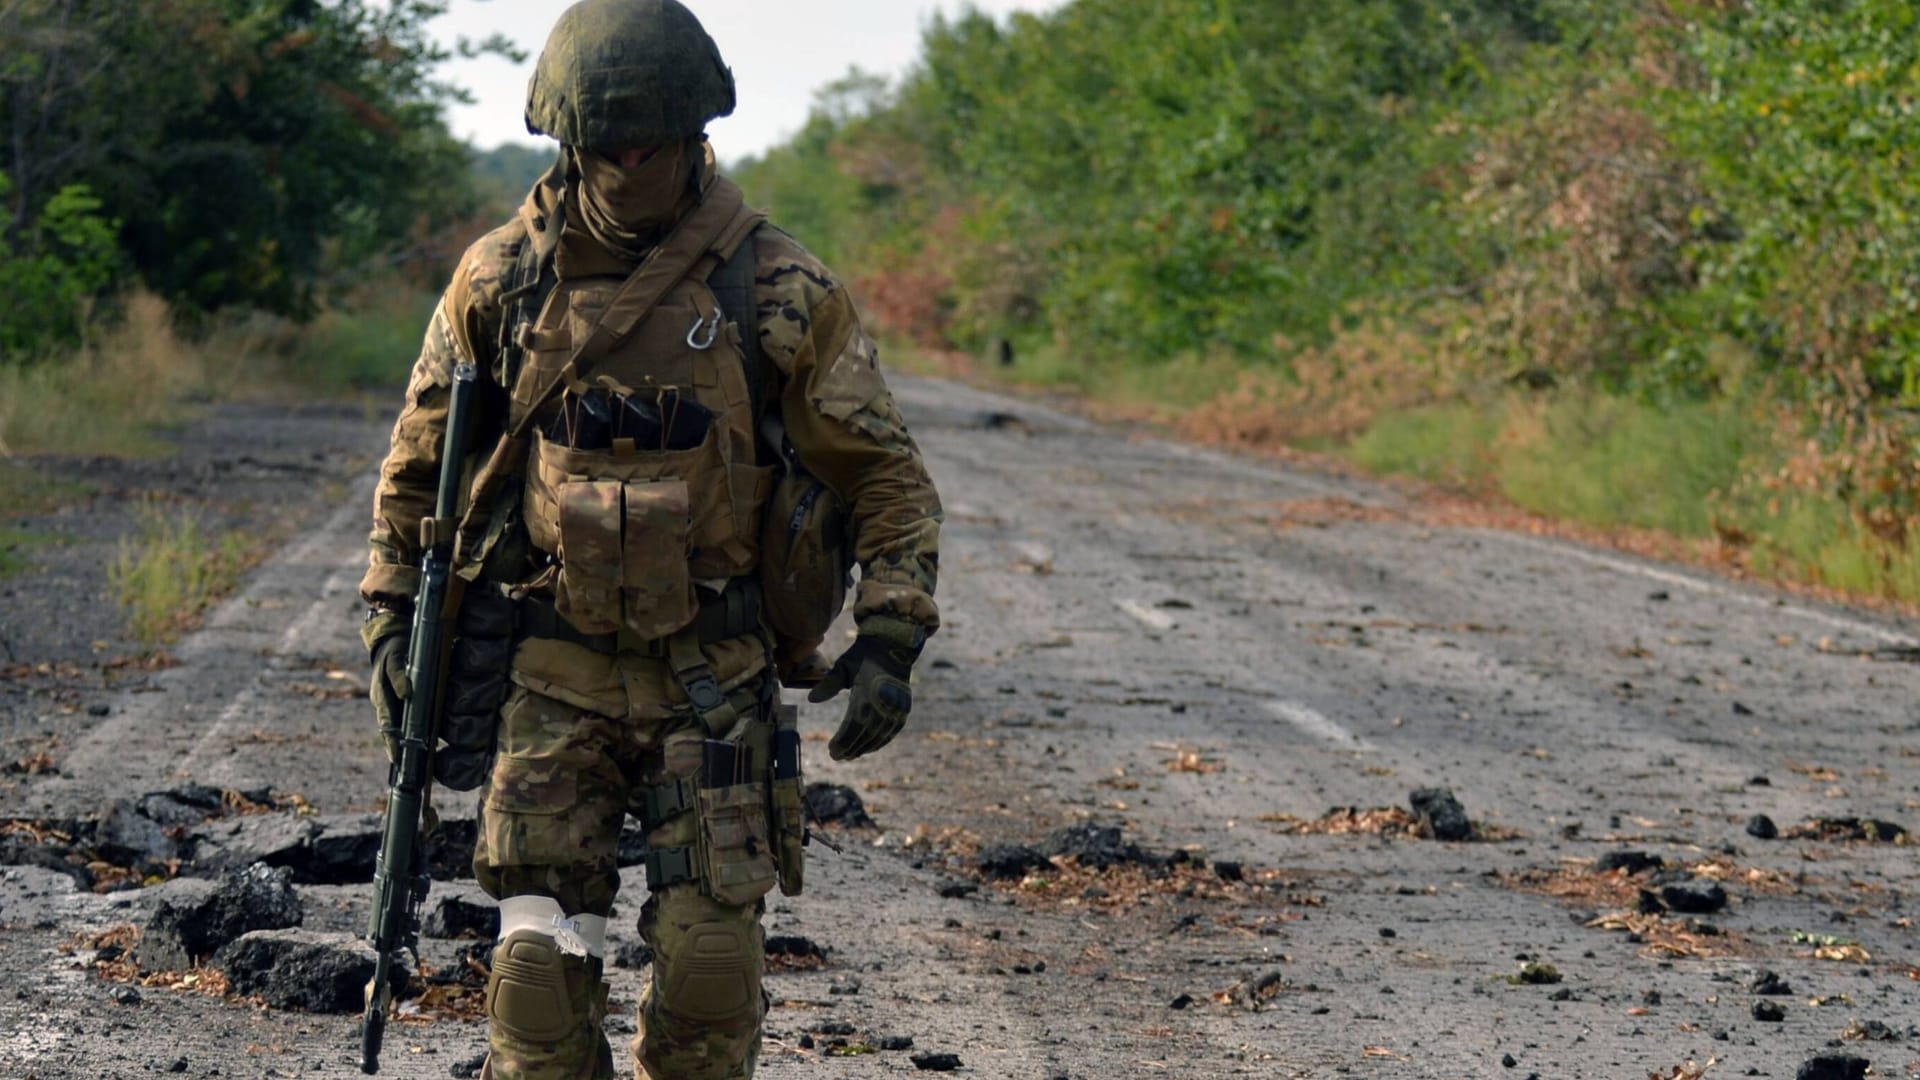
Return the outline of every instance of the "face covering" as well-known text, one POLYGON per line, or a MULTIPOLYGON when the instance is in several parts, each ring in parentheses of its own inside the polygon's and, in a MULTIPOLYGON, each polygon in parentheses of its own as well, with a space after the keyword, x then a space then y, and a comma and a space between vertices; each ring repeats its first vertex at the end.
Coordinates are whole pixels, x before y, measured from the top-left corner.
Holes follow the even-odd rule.
POLYGON ((635 169, 625 169, 595 152, 577 149, 572 152, 580 178, 578 186, 583 221, 590 233, 609 250, 632 261, 639 261, 678 217, 689 186, 691 163, 688 142, 676 141, 665 145, 635 169))

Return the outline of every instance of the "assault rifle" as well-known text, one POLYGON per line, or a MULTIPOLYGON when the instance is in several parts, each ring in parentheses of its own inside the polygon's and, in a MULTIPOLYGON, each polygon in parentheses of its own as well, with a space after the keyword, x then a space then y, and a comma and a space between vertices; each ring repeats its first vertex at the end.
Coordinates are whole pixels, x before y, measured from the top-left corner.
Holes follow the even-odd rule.
POLYGON ((453 616, 458 606, 458 583, 451 571, 465 449, 472 421, 477 371, 472 363, 461 363, 455 369, 434 517, 421 522, 422 566, 414 609, 407 671, 411 686, 397 738, 390 740, 391 756, 382 844, 373 878, 374 898, 367 937, 376 952, 375 972, 367 987, 362 1032, 362 1073, 376 1074, 391 993, 392 965, 402 950, 417 956, 420 912, 431 883, 425 868, 422 817, 427 805, 431 758, 439 722, 453 616))

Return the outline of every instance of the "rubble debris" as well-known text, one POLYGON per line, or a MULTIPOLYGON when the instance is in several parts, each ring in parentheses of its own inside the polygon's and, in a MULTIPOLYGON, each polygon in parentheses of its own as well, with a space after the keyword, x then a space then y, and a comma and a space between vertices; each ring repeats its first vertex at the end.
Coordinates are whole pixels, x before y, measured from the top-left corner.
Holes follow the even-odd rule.
POLYGON ((1767 1023, 1779 1023, 1785 1020, 1786 1013, 1784 1008, 1776 1002, 1764 999, 1753 1002, 1750 1008, 1750 1014, 1755 1021, 1767 1023))
POLYGON ((303 861, 321 826, 311 818, 289 815, 256 815, 239 818, 214 820, 186 834, 192 850, 191 865, 184 871, 193 876, 211 876, 257 864, 290 868, 303 861))
POLYGON ((1168 1002, 1168 1008, 1177 1011, 1187 1009, 1195 1003, 1195 999, 1191 994, 1181 993, 1168 1002))
POLYGON ((458 950, 453 962, 428 976, 428 982, 440 985, 452 985, 479 988, 484 987, 490 976, 494 940, 472 942, 458 950))
POLYGON ((856 1034, 857 1029, 853 1024, 845 1021, 828 1020, 817 1024, 811 1029, 812 1033, 827 1036, 849 1037, 856 1034))
POLYGON ((1510 983, 1517 985, 1551 985, 1561 983, 1563 976, 1554 964, 1534 961, 1525 963, 1517 974, 1508 977, 1510 983))
POLYGON ((1841 1034, 1842 1039, 1850 1041, 1900 1041, 1902 1037, 1901 1033, 1883 1022, 1876 1020, 1861 1020, 1855 1017, 1841 1034))
POLYGON ((472 862, 478 837, 478 821, 473 818, 442 818, 436 831, 428 838, 424 854, 428 872, 435 881, 473 880, 472 862))
POLYGON ((1747 834, 1761 840, 1773 840, 1779 836, 1779 829, 1773 820, 1765 814, 1756 814, 1747 821, 1745 828, 1747 834))
POLYGON ((347 886, 371 883, 373 862, 380 853, 380 815, 329 815, 325 817, 289 817, 285 815, 256 815, 212 823, 194 832, 194 872, 218 871, 251 862, 289 869, 303 886, 347 886))
POLYGON ((765 939, 763 950, 769 967, 776 969, 816 969, 826 966, 829 952, 827 948, 806 937, 798 935, 770 935, 765 939))
MULTIPOLYGON (((372 975, 376 957, 371 946, 353 934, 295 930, 261 930, 244 934, 220 950, 215 963, 227 973, 233 992, 242 996, 260 995, 270 1007, 319 1013, 350 1014, 362 1010, 364 989, 372 975)), ((404 994, 407 973, 403 964, 392 967, 396 997, 404 994)))
POLYGON ((910 1036, 902 1035, 885 1035, 876 1040, 875 1046, 881 1051, 894 1052, 902 1052, 912 1049, 915 1040, 910 1036))
POLYGON ((70 833, 18 820, 0 823, 0 865, 32 867, 51 871, 68 877, 79 890, 93 890, 96 882, 94 874, 88 869, 86 856, 74 849, 70 833))
POLYGON ((1416 828, 1415 818, 1406 811, 1398 808, 1381 808, 1333 807, 1319 819, 1307 821, 1285 814, 1262 815, 1260 821, 1281 826, 1280 832, 1291 835, 1370 835, 1393 836, 1412 835, 1416 828))
POLYGON ((1664 859, 1639 850, 1617 850, 1603 853, 1595 863, 1595 871, 1604 873, 1622 870, 1626 876, 1636 876, 1646 871, 1661 869, 1664 865, 1664 859))
POLYGON ((100 859, 144 874, 161 867, 179 855, 179 843, 169 834, 166 826, 141 813, 134 800, 120 799, 110 803, 94 826, 94 847, 100 859))
POLYGON ((1840 817, 1817 817, 1784 831, 1783 835, 1790 839, 1808 839, 1832 842, 1854 842, 1887 843, 1904 846, 1915 843, 1913 836, 1904 826, 1894 822, 1870 818, 1840 817))
POLYGON ((190 784, 177 788, 145 794, 137 800, 137 809, 141 815, 167 828, 187 828, 224 815, 226 811, 224 793, 219 789, 200 784, 190 784))
POLYGON ((1260 1011, 1275 999, 1288 985, 1285 977, 1280 971, 1272 971, 1246 980, 1214 995, 1213 1000, 1219 1005, 1237 1005, 1250 1011, 1260 1011))
POLYGON ((1733 954, 1743 946, 1743 939, 1738 935, 1697 920, 1673 920, 1654 914, 1617 912, 1602 915, 1584 924, 1589 928, 1626 933, 1630 942, 1642 945, 1642 954, 1661 957, 1707 957, 1733 954))
POLYGON ((961 1067, 962 1062, 958 1055, 950 1053, 922 1053, 911 1055, 910 1060, 918 1070, 942 1072, 953 1071, 961 1067))
POLYGON ((651 946, 642 941, 623 944, 614 953, 614 964, 615 968, 635 969, 644 967, 652 963, 654 954, 651 946))
POLYGON ((1245 880, 1245 872, 1244 865, 1237 861, 1216 861, 1214 865, 1215 874, 1222 880, 1229 882, 1240 882, 1245 880))
POLYGON ((250 932, 281 930, 301 925, 305 909, 292 886, 290 870, 257 864, 242 871, 226 875, 216 886, 175 886, 175 896, 161 901, 147 922, 136 952, 142 968, 155 971, 182 971, 214 953, 222 945, 250 932))
POLYGON ((1871 1064, 1867 1059, 1846 1055, 1818 1055, 1803 1064, 1796 1073, 1796 1080, 1865 1080, 1871 1064))
POLYGON ((1713 914, 1725 908, 1728 902, 1728 893, 1719 883, 1705 879, 1696 879, 1687 882, 1662 885, 1659 892, 1660 900, 1672 911, 1684 914, 1713 914))
POLYGON ((821 782, 808 784, 803 794, 809 820, 824 825, 838 825, 850 828, 862 828, 875 827, 875 822, 869 815, 860 796, 849 787, 821 782))
POLYGON ((454 1063, 449 1070, 450 1076, 457 1080, 470 1080, 479 1076, 488 1056, 484 1053, 480 1053, 466 1060, 454 1063))
POLYGON ((1791 996, 1793 992, 1791 985, 1774 971, 1762 969, 1756 972, 1750 984, 1751 993, 1763 996, 1791 996))
POLYGON ((1458 841, 1471 839, 1474 827, 1463 806, 1449 788, 1423 788, 1410 793, 1409 802, 1416 820, 1418 835, 1442 841, 1458 841))
POLYGON ((956 880, 949 880, 941 884, 937 892, 942 898, 951 899, 961 899, 979 893, 979 886, 972 882, 956 880))
POLYGON ((644 864, 647 850, 645 839, 646 829, 635 820, 624 821, 616 846, 616 866, 623 869, 644 864))
POLYGON ((997 845, 983 850, 978 859, 978 869, 983 876, 998 880, 1020 879, 1035 870, 1046 869, 1051 865, 1047 856, 1033 848, 1022 845, 997 845))
POLYGON ((1049 856, 1072 858, 1082 868, 1099 869, 1122 865, 1164 866, 1175 860, 1153 854, 1126 840, 1121 826, 1082 822, 1056 831, 1049 835, 1042 850, 1049 856))
POLYGON ((427 937, 444 939, 470 937, 491 941, 499 936, 500 916, 498 907, 491 903, 480 903, 466 897, 455 895, 444 895, 429 901, 429 909, 422 918, 421 933, 427 937))

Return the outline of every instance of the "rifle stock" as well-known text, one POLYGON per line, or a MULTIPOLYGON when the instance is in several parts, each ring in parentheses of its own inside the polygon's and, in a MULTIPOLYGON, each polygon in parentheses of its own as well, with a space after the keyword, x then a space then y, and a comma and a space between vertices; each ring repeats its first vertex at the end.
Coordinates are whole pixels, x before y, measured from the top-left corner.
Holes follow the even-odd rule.
POLYGON ((403 952, 417 954, 420 910, 431 884, 424 865, 424 837, 420 834, 430 781, 431 758, 440 716, 446 663, 459 591, 452 564, 464 455, 472 423, 477 371, 472 363, 461 363, 454 373, 434 518, 421 522, 422 565, 413 616, 408 668, 411 687, 390 765, 382 844, 373 879, 373 903, 367 937, 376 952, 375 972, 367 987, 362 1029, 361 1070, 368 1075, 377 1073, 387 1010, 391 1002, 392 963, 403 952))

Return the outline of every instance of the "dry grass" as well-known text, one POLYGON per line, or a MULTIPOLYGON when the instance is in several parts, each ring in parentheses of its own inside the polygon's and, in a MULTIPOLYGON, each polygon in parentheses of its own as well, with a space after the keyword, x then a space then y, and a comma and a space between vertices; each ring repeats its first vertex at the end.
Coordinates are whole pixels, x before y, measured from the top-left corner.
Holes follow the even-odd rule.
POLYGON ((1589 867, 1563 867, 1552 871, 1534 870, 1499 875, 1498 879, 1503 886, 1518 891, 1551 897, 1573 905, 1596 907, 1626 907, 1634 903, 1642 886, 1640 881, 1623 870, 1596 872, 1589 867))
POLYGON ((1301 895, 1277 896, 1270 886, 1282 883, 1285 876, 1279 871, 1248 872, 1242 881, 1228 881, 1208 867, 1187 863, 1161 868, 1130 863, 1100 868, 1082 867, 1074 859, 1055 857, 1049 869, 1035 871, 1018 880, 990 882, 991 887, 1018 900, 1024 906, 1048 910, 1084 910, 1117 912, 1170 907, 1178 903, 1208 903, 1240 906, 1284 904, 1294 908, 1317 907, 1325 902, 1319 898, 1301 895))
POLYGON ((0 457, 21 454, 75 454, 140 455, 161 449, 153 429, 191 415, 181 404, 183 398, 207 396, 220 369, 204 350, 192 346, 175 332, 170 311, 159 297, 139 291, 128 298, 124 318, 87 342, 72 356, 24 365, 0 365, 0 457))
POLYGON ((1622 911, 1602 915, 1585 924, 1590 928, 1626 933, 1642 944, 1642 955, 1661 958, 1684 957, 1726 957, 1744 955, 1747 951, 1745 939, 1736 933, 1725 931, 1691 919, 1675 919, 1659 915, 1622 911))
POLYGON ((108 579, 119 605, 125 610, 130 634, 137 640, 150 645, 173 641, 196 625, 206 611, 235 588, 243 575, 264 556, 263 545, 237 532, 205 533, 198 514, 188 509, 171 509, 147 502, 136 512, 137 534, 122 538, 116 559, 108 568, 108 579))

